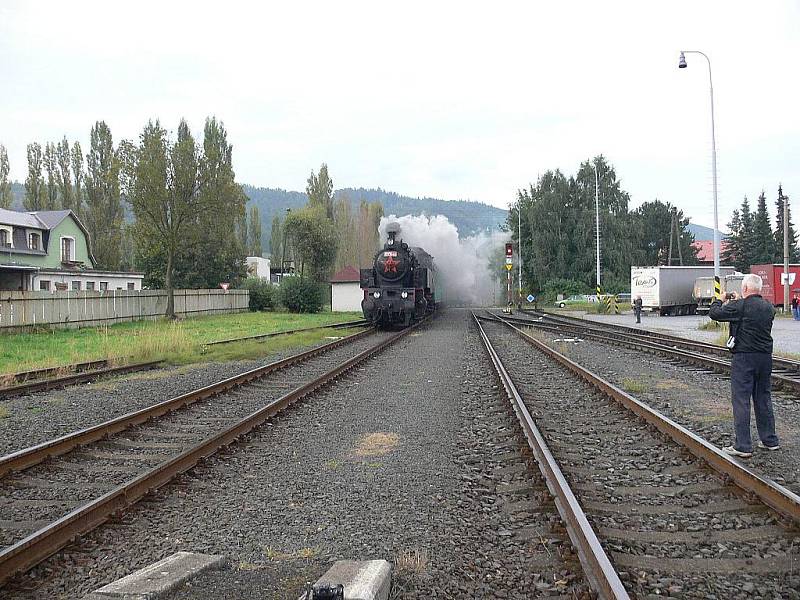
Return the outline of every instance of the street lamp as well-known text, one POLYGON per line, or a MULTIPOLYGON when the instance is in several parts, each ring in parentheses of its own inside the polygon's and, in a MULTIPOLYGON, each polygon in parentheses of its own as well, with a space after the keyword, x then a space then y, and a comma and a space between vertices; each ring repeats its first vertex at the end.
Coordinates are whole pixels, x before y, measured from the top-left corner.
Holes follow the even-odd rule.
POLYGON ((600 233, 599 210, 599 176, 596 161, 593 164, 595 172, 595 189, 596 211, 596 290, 598 297, 598 301, 599 303, 601 292, 600 261, 600 233))
POLYGON ((708 66, 710 93, 711 115, 712 157, 713 197, 713 210, 714 228, 713 249, 715 281, 715 297, 721 300, 720 273, 720 257, 719 253, 720 247, 718 221, 718 205, 717 182, 716 153, 714 112, 713 85, 712 81, 710 60, 706 54, 700 51, 695 50, 693 51, 681 51, 680 54, 678 67, 682 69, 687 67, 685 56, 686 53, 693 53, 702 55, 706 59, 708 66))

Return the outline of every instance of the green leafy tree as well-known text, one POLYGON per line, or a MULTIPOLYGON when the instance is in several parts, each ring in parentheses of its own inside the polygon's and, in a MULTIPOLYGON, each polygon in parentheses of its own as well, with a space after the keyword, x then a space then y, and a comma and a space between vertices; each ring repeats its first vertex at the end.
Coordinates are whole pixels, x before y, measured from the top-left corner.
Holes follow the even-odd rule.
POLYGON ((93 244, 94 254, 99 267, 112 270, 119 269, 121 262, 121 240, 124 211, 122 206, 120 192, 120 158, 114 149, 112 136, 109 128, 103 121, 99 121, 91 128, 89 152, 86 157, 87 169, 85 182, 86 198, 86 206, 83 217, 93 244))
POLYGON ((318 312, 322 309, 323 301, 323 296, 322 285, 315 281, 306 278, 298 277, 287 277, 282 280, 279 290, 279 296, 281 304, 287 308, 290 312, 309 313, 314 313, 318 312))
POLYGON ((10 171, 10 165, 6 149, 1 143, 0 146, 0 208, 10 209, 12 201, 11 184, 8 179, 10 171))
MULTIPOLYGON (((651 202, 646 202, 632 212, 633 232, 636 236, 637 249, 635 261, 642 265, 666 265, 669 261, 670 236, 672 239, 672 245, 677 246, 672 225, 674 215, 677 220, 680 255, 686 265, 697 264, 696 254, 698 250, 693 247, 694 237, 688 229, 689 219, 685 217, 683 211, 656 199, 651 202)), ((673 247, 673 257, 678 256, 678 247, 673 247)))
POLYGON ((306 207, 288 214, 285 223, 286 231, 291 240, 295 255, 300 259, 300 271, 301 277, 308 275, 315 281, 320 282, 327 281, 335 264, 336 252, 337 233, 331 220, 327 218, 324 208, 319 205, 314 206, 309 203, 306 207))
POLYGON ((46 187, 42 176, 43 156, 42 148, 39 143, 35 142, 27 145, 28 176, 25 182, 25 196, 23 202, 25 210, 30 211, 46 210, 47 202, 47 196, 46 187))
POLYGON ((56 148, 57 172, 57 183, 59 191, 61 207, 65 209, 71 210, 77 214, 78 208, 75 202, 75 196, 72 181, 70 145, 65 136, 56 148))
POLYGON ((767 206, 765 193, 762 191, 758 199, 756 212, 753 219, 752 232, 753 252, 751 260, 753 264, 757 264, 772 263, 774 254, 774 236, 771 227, 767 206))
POLYGON ((273 267, 279 267, 279 264, 282 259, 283 230, 280 217, 277 213, 273 218, 271 227, 270 244, 270 254, 273 267))
POLYGON ((329 175, 327 165, 323 163, 320 168, 318 176, 312 171, 307 182, 306 193, 308 197, 308 204, 311 206, 319 206, 323 208, 328 219, 333 219, 333 182, 329 175))
POLYGON ((201 208, 198 155, 194 139, 186 122, 182 119, 178 128, 177 139, 174 143, 169 140, 165 129, 156 121, 150 121, 141 134, 139 147, 126 147, 124 163, 129 170, 124 179, 127 185, 126 196, 132 207, 136 220, 135 229, 144 257, 164 254, 163 276, 168 298, 165 316, 174 318, 173 270, 176 254, 182 242, 187 227, 201 208))
POLYGON ((249 221, 249 232, 250 254, 252 256, 261 256, 263 251, 261 237, 261 222, 258 207, 254 205, 250 208, 249 221))
MULTIPOLYGON (((784 229, 783 218, 784 202, 788 201, 788 197, 783 195, 782 186, 779 185, 776 203, 776 228, 774 233, 775 245, 774 262, 783 262, 784 246, 784 229)), ((792 220, 791 206, 787 208, 788 215, 789 259, 792 263, 800 261, 800 253, 797 246, 797 235, 792 220)))
POLYGON ((84 207, 84 186, 85 174, 83 164, 83 154, 80 144, 76 141, 73 145, 70 157, 72 172, 74 180, 73 199, 74 212, 82 218, 84 207))
POLYGON ((46 210, 55 210, 59 208, 58 166, 56 146, 52 143, 46 143, 43 159, 43 164, 46 175, 46 210))

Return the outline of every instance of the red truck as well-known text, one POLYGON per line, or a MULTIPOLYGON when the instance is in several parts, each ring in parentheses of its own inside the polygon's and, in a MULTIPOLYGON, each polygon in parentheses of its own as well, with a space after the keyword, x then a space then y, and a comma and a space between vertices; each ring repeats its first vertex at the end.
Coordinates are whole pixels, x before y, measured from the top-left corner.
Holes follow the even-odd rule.
MULTIPOLYGON (((781 280, 781 275, 783 272, 783 263, 779 264, 768 264, 752 265, 750 268, 750 273, 758 275, 763 279, 763 285, 761 295, 766 300, 777 306, 783 306, 783 286, 781 280)), ((795 274, 794 282, 790 286, 790 297, 796 293, 800 293, 800 264, 789 264, 789 272, 795 274)))

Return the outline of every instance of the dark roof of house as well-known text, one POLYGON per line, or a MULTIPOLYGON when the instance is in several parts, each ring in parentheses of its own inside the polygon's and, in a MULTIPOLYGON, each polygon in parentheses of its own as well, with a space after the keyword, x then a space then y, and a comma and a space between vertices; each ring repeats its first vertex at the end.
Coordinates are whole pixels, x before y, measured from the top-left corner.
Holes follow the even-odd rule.
POLYGON ((360 282, 360 275, 359 270, 352 266, 346 266, 336 273, 333 276, 330 280, 331 283, 360 282))
POLYGON ((16 211, 0 208, 0 224, 11 225, 21 227, 41 229, 47 229, 47 226, 36 217, 34 213, 29 213, 16 211))
POLYGON ((73 211, 69 210, 59 210, 55 211, 33 211, 29 214, 33 215, 43 223, 47 229, 53 229, 61 223, 73 211))

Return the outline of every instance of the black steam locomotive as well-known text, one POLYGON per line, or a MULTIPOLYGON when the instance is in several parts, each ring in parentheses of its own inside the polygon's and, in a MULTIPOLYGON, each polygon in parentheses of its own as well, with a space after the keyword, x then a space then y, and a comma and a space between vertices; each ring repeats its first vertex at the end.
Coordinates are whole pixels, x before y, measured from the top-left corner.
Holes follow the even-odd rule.
POLYGON ((421 248, 410 247, 397 237, 400 232, 400 226, 396 223, 390 223, 387 227, 387 240, 382 250, 377 253, 374 259, 372 268, 360 270, 360 283, 364 296, 361 304, 364 317, 373 325, 388 326, 395 325, 406 326, 432 312, 436 306, 435 277, 435 269, 432 257, 421 248))

